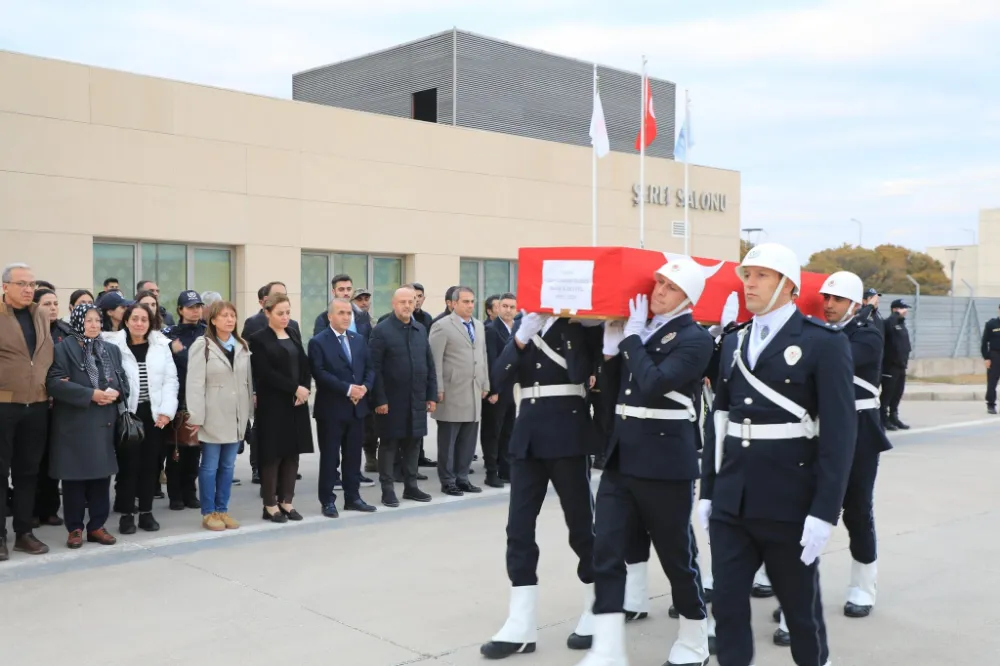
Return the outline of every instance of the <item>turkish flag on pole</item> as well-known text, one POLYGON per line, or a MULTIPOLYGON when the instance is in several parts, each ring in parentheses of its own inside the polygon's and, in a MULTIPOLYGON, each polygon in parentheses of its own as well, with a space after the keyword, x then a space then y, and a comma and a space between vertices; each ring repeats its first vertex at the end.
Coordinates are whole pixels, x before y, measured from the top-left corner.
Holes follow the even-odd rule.
POLYGON ((647 148, 655 140, 657 133, 657 129, 650 84, 647 76, 644 81, 643 120, 643 127, 637 136, 635 143, 635 149, 647 148))

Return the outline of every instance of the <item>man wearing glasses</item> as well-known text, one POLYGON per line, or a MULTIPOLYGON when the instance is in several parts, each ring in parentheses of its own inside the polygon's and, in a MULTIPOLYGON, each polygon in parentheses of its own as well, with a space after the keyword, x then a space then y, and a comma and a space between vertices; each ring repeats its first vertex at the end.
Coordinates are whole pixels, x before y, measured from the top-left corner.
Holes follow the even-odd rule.
MULTIPOLYGON (((10 264, 1 271, 3 296, 0 305, 0 498, 6 498, 9 474, 13 481, 13 528, 15 533, 14 550, 35 555, 47 553, 50 549, 32 534, 33 514, 38 470, 45 447, 48 422, 48 398, 46 390, 46 377, 53 358, 53 347, 47 313, 32 302, 37 285, 30 267, 25 264, 10 264)), ((9 559, 6 528, 6 502, 0 501, 0 562, 9 559)))

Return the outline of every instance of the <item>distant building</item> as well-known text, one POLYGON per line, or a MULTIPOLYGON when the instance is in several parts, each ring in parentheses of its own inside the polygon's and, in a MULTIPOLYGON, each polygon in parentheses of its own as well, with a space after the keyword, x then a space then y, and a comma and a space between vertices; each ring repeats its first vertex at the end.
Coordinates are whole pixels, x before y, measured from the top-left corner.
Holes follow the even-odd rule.
POLYGON ((949 278, 953 280, 956 296, 996 297, 1000 296, 1000 271, 997 260, 1000 256, 1000 209, 986 209, 981 211, 976 238, 979 243, 927 247, 927 254, 941 262, 949 278))

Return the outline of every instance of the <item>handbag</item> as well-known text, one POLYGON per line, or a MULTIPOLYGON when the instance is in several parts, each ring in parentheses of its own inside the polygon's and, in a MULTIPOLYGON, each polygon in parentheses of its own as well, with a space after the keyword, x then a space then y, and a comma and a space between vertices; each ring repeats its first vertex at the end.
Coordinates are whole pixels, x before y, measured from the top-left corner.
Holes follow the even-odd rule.
POLYGON ((115 372, 123 389, 121 399, 117 402, 118 416, 116 423, 115 444, 117 449, 143 442, 145 435, 143 422, 128 410, 127 405, 129 391, 125 389, 126 385, 119 370, 116 368, 115 372))
MULTIPOLYGON (((179 459, 179 451, 176 449, 180 446, 191 447, 200 445, 200 441, 197 432, 193 432, 188 426, 190 422, 190 413, 182 406, 177 412, 173 420, 168 426, 169 431, 166 435, 166 441, 175 448, 172 455, 174 461, 179 459)), ((209 358, 209 351, 207 343, 205 346, 205 361, 207 365, 209 358)))

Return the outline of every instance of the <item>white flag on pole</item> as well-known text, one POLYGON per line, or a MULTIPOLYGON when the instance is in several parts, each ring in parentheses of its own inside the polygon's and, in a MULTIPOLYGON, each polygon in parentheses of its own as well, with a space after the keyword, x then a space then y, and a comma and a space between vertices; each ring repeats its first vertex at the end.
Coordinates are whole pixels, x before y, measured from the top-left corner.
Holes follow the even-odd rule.
POLYGON ((695 142, 692 132, 690 102, 686 101, 685 108, 684 121, 676 140, 674 154, 675 160, 688 162, 688 150, 693 147, 695 142))
POLYGON ((592 116, 589 134, 596 153, 597 157, 602 157, 609 153, 610 147, 603 109, 599 95, 595 89, 594 95, 592 116))

